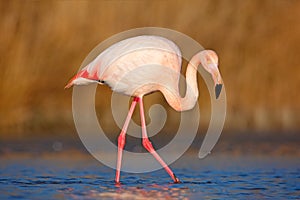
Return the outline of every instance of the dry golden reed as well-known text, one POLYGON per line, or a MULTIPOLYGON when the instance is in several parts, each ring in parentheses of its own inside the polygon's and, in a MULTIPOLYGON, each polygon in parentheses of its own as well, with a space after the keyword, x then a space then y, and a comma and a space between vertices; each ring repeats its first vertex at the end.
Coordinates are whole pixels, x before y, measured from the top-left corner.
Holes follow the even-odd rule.
MULTIPOLYGON (((155 26, 173 29, 184 33, 192 37, 206 47, 216 50, 220 57, 220 66, 225 82, 228 101, 227 121, 225 126, 226 130, 291 131, 300 129, 300 64, 299 60, 300 46, 300 28, 299 24, 300 14, 300 1, 294 0, 234 0, 230 1, 218 0, 205 0, 201 1, 0 1, 0 117, 0 130, 2 136, 11 132, 34 132, 50 130, 60 130, 69 131, 74 129, 71 110, 71 90, 63 90, 64 86, 68 80, 78 69, 81 63, 90 50, 103 40, 119 32, 138 27, 155 26)), ((109 103, 110 90, 101 86, 97 100, 97 110, 102 113, 102 123, 107 126, 111 125, 111 120, 105 120, 106 116, 111 117, 109 103)), ((199 79, 200 87, 200 105, 204 122, 209 122, 209 99, 203 82, 199 79)), ((146 97, 146 106, 163 98, 159 95, 146 97)))

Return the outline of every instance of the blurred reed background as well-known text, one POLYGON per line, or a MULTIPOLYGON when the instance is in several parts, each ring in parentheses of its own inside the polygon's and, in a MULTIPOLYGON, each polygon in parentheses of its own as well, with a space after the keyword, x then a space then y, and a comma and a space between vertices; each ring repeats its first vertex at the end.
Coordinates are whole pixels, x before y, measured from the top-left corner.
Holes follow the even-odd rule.
MULTIPOLYGON (((193 38, 205 47, 214 49, 218 52, 220 59, 220 67, 226 87, 227 97, 227 117, 225 127, 225 132, 247 137, 254 132, 260 134, 276 134, 281 137, 290 136, 296 137, 300 129, 300 69, 299 65, 300 41, 300 1, 294 0, 233 0, 167 1, 11 1, 1 0, 0 5, 0 117, 0 139, 15 138, 21 139, 26 137, 62 135, 68 133, 75 134, 71 108, 72 91, 63 89, 68 80, 78 69, 86 55, 99 43, 109 37, 119 32, 138 27, 153 26, 169 28, 179 31, 193 38)), ((109 99, 110 89, 101 86, 97 93, 101 93, 101 98, 97 100, 97 108, 103 119, 101 123, 108 128, 112 124, 111 120, 105 120, 105 116, 110 117, 109 99)), ((202 80, 199 80, 201 93, 199 99, 203 124, 207 124, 209 120, 210 105, 205 86, 202 80)), ((149 98, 146 104, 159 103, 157 99, 161 98, 159 94, 149 98)))

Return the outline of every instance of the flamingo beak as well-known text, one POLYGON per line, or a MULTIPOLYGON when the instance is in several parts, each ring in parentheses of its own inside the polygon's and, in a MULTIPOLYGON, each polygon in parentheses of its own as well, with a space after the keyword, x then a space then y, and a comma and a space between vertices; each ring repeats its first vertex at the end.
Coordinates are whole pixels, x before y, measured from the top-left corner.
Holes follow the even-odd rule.
POLYGON ((215 85, 215 93, 216 99, 218 99, 221 93, 223 84, 221 76, 219 71, 218 68, 215 68, 215 69, 212 74, 212 77, 214 81, 215 85))
POLYGON ((220 84, 216 84, 215 87, 215 91, 216 99, 218 99, 222 89, 222 86, 224 85, 220 84))

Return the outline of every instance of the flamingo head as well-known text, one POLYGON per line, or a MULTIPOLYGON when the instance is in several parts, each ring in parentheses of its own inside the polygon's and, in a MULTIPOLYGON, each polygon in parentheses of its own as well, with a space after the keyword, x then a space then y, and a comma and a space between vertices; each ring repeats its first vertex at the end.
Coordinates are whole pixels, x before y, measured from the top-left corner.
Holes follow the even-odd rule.
POLYGON ((203 67, 206 71, 210 73, 213 79, 215 87, 215 92, 216 98, 217 100, 221 92, 223 83, 221 75, 218 68, 218 57, 216 53, 214 51, 210 50, 205 50, 200 52, 200 60, 203 67))

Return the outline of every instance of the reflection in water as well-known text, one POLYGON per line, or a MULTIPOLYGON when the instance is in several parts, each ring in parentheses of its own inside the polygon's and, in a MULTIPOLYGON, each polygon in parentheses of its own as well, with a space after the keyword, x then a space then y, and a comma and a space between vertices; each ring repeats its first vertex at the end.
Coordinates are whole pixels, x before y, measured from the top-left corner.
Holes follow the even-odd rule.
POLYGON ((169 199, 188 199, 187 194, 187 192, 188 188, 170 188, 167 186, 160 186, 156 184, 152 184, 154 185, 149 185, 145 188, 137 187, 125 187, 121 186, 119 187, 114 191, 109 191, 109 189, 108 189, 103 192, 96 190, 90 190, 86 192, 83 194, 78 194, 74 193, 73 194, 74 190, 70 191, 68 191, 69 194, 65 193, 69 196, 70 196, 75 199, 128 199, 132 199, 141 200, 145 199, 149 200, 154 199, 152 200, 169 199))

